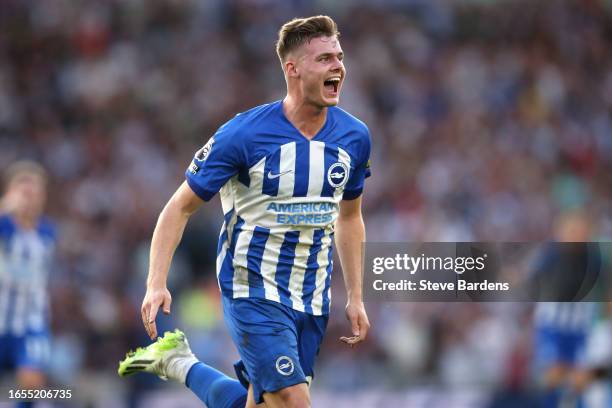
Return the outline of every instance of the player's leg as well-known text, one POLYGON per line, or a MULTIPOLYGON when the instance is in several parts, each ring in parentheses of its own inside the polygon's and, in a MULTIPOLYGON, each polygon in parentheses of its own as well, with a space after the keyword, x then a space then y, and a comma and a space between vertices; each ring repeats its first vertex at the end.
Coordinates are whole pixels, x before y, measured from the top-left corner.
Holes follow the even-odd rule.
MULTIPOLYGON (((15 339, 15 356, 16 378, 19 389, 34 390, 43 388, 47 382, 47 378, 44 370, 48 362, 49 350, 49 339, 47 333, 31 333, 23 337, 15 339)), ((24 401, 17 405, 18 408, 30 408, 34 406, 34 402, 24 401)))
POLYGON ((575 379, 580 371, 580 366, 578 362, 579 356, 583 355, 586 339, 586 335, 582 332, 570 332, 565 334, 562 339, 560 356, 563 364, 567 370, 566 378, 563 387, 561 402, 561 406, 572 406, 578 408, 584 406, 582 391, 575 387, 575 379))
MULTIPOLYGON (((42 371, 35 369, 27 367, 17 368, 16 374, 16 378, 19 389, 30 390, 34 390, 43 388, 46 384, 46 375, 42 371)), ((34 402, 30 401, 22 401, 17 404, 16 408, 34 408, 34 402)))
POLYGON ((210 408, 244 408, 247 402, 247 390, 237 381, 227 376, 221 372, 201 362, 197 362, 191 369, 187 377, 185 384, 190 389, 210 408))
POLYGON ((118 372, 121 377, 139 372, 147 372, 155 374, 164 379, 173 379, 184 384, 189 388, 210 408, 244 408, 246 403, 247 391, 238 381, 232 379, 221 372, 199 361, 193 354, 183 333, 177 330, 172 333, 168 332, 154 343, 145 348, 138 349, 134 352, 130 352, 120 364, 118 372))
MULTIPOLYGON (((307 383, 302 383, 281 389, 275 392, 267 392, 262 395, 267 404, 268 408, 306 408, 311 406, 309 390, 308 386, 314 376, 314 366, 316 357, 326 330, 328 320, 328 316, 315 316, 292 310, 293 320, 296 324, 298 354, 299 364, 305 376, 307 383)), ((286 360, 281 362, 278 368, 282 371, 286 373, 291 370, 285 366, 290 361, 286 360)))
POLYGON ((224 297, 223 302, 225 320, 229 331, 242 359, 235 367, 237 376, 243 385, 248 385, 252 389, 254 402, 258 404, 265 402, 268 408, 275 407, 307 406, 309 399, 306 377, 301 367, 298 349, 298 331, 292 309, 279 303, 263 299, 251 298, 229 299, 224 297))
POLYGON ((280 390, 275 392, 267 392, 262 395, 268 408, 311 408, 309 389, 307 383, 300 383, 280 390))
POLYGON ((571 372, 571 366, 566 363, 564 341, 564 334, 558 330, 550 328, 540 328, 535 332, 534 359, 536 376, 542 391, 541 393, 540 404, 543 408, 555 408, 559 406, 562 400, 568 379, 571 372))
POLYGON ((248 394, 246 406, 245 408, 267 408, 267 406, 265 402, 260 404, 256 404, 253 392, 253 388, 250 384, 248 391, 248 394))
POLYGON ((43 388, 46 384, 46 375, 42 371, 28 367, 25 367, 17 369, 16 376, 17 382, 21 390, 22 389, 38 389, 43 388))

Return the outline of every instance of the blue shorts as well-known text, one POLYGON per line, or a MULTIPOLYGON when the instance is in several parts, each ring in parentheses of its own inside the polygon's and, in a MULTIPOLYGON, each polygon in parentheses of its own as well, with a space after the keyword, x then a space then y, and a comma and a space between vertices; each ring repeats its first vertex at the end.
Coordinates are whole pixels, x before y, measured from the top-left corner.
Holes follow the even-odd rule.
POLYGON ((586 337, 585 333, 564 331, 552 328, 537 328, 535 333, 534 356, 535 367, 537 371, 545 370, 556 364, 573 365, 577 363, 585 347, 586 337))
POLYGON ((28 368, 43 371, 46 367, 49 356, 49 337, 47 333, 38 333, 34 334, 29 334, 21 336, 17 336, 10 334, 0 335, 0 374, 6 370, 12 370, 22 368, 28 368))
POLYGON ((327 326, 328 316, 315 316, 294 310, 282 304, 264 299, 252 298, 229 299, 223 296, 223 307, 226 324, 242 360, 235 364, 236 373, 241 383, 248 388, 250 383, 253 388, 256 403, 263 403, 263 392, 273 392, 300 383, 308 383, 314 375, 314 362, 317 355, 327 326))

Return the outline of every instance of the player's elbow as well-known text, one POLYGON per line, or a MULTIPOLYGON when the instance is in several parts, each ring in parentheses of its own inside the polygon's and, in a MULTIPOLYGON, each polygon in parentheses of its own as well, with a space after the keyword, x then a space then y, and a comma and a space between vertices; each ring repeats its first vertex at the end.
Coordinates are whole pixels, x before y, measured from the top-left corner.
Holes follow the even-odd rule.
POLYGON ((361 213, 340 214, 339 215, 336 221, 336 228, 345 229, 356 230, 365 229, 365 225, 361 213))
POLYGON ((364 224, 362 213, 359 209, 355 211, 351 211, 339 212, 337 222, 346 224, 348 225, 363 226, 364 224))
POLYGON ((178 225, 185 224, 191 216, 193 212, 189 207, 186 207, 172 197, 166 204, 159 215, 157 223, 158 228, 168 229, 173 225, 178 225))
POLYGON ((180 203, 176 201, 173 196, 166 204, 162 210, 159 216, 159 220, 170 219, 174 219, 188 217, 191 215, 184 207, 180 205, 180 203))

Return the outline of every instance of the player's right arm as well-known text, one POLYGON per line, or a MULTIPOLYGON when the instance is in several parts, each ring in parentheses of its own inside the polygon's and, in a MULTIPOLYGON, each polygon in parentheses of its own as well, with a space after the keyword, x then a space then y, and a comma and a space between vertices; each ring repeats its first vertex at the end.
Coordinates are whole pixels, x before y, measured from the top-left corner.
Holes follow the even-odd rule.
POLYGON ((166 314, 170 313, 171 297, 166 284, 169 270, 173 255, 180 241, 189 218, 205 201, 209 201, 246 162, 247 147, 237 130, 240 122, 238 116, 219 128, 215 134, 195 155, 185 174, 186 180, 174 194, 162 211, 155 228, 151 245, 149 269, 146 294, 141 309, 142 320, 149 336, 153 340, 157 335, 155 319, 160 307, 166 314))
POLYGON ((167 279, 170 266, 174 253, 182 237, 186 225, 190 217, 202 204, 203 200, 194 193, 187 183, 183 182, 165 206, 159 217, 154 231, 151 245, 149 269, 146 287, 146 292, 141 309, 142 319, 147 332, 151 339, 156 339, 157 333, 155 319, 160 306, 165 314, 169 314, 172 300, 171 295, 167 288, 167 279))

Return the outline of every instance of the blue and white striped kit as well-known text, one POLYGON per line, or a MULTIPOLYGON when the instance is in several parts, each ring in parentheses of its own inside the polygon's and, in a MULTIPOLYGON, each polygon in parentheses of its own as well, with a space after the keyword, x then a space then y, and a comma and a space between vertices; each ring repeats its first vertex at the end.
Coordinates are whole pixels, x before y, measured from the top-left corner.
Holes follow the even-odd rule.
POLYGON ((282 101, 258 107, 238 115, 221 127, 203 148, 199 150, 186 172, 187 182, 196 194, 206 201, 219 191, 225 218, 219 240, 217 262, 217 274, 223 295, 232 298, 252 297, 269 299, 310 314, 321 315, 329 313, 333 226, 338 214, 340 200, 355 199, 361 195, 365 178, 369 176, 370 137, 367 127, 359 120, 337 107, 328 108, 326 123, 314 138, 308 140, 287 120, 282 110, 282 101))
POLYGON ((41 219, 36 228, 31 230, 25 230, 19 227, 10 215, 0 215, 0 336, 7 334, 15 336, 21 336, 31 333, 38 333, 45 332, 48 328, 48 302, 47 283, 55 246, 56 236, 53 226, 45 218, 41 219))

